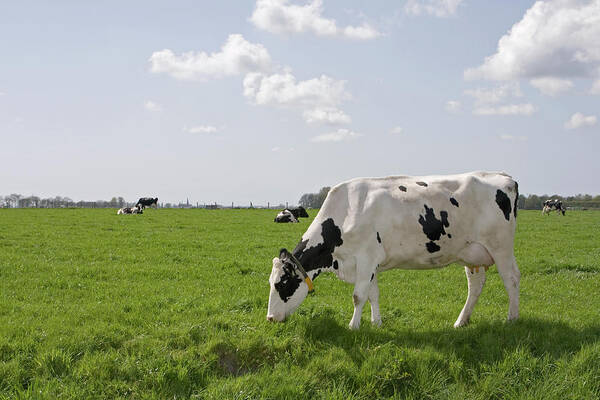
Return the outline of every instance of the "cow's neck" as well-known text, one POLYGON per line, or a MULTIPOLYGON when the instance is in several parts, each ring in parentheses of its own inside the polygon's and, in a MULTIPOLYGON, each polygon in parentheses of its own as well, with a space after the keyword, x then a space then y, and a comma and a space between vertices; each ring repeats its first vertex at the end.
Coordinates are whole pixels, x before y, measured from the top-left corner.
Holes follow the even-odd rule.
POLYGON ((298 259, 312 280, 323 271, 334 271, 337 267, 337 262, 333 258, 333 254, 335 247, 342 245, 341 232, 339 228, 334 223, 333 219, 330 218, 321 223, 321 230, 319 240, 310 242, 318 244, 308 247, 309 238, 303 237, 304 240, 298 243, 293 252, 294 256, 298 259))

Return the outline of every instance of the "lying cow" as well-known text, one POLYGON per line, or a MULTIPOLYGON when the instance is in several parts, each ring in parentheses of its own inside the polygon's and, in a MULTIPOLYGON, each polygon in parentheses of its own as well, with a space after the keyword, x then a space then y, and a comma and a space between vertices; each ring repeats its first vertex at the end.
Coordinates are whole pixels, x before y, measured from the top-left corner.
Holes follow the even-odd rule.
POLYGON ((410 269, 435 269, 456 262, 464 264, 468 283, 468 294, 466 302, 454 326, 458 327, 466 325, 484 285, 487 267, 495 263, 509 296, 508 320, 518 319, 520 274, 514 255, 514 240, 517 212, 518 184, 505 173, 473 172, 459 175, 414 177, 402 176, 379 178, 360 178, 339 184, 330 191, 320 211, 292 253, 283 248, 278 257, 273 259, 267 317, 269 321, 282 321, 298 307, 313 287, 313 280, 323 271, 333 272, 341 279, 354 285, 354 313, 350 322, 350 329, 358 329, 363 308, 368 299, 371 305, 371 322, 376 325, 381 325, 377 273, 393 268, 410 269))
POLYGON ((562 201, 557 199, 549 199, 545 201, 544 200, 543 206, 542 215, 549 215, 550 212, 556 210, 558 214, 559 212, 560 214, 561 212, 564 217, 566 210, 563 206, 562 201))
POLYGON ((141 214, 143 213, 143 209, 141 208, 142 207, 137 205, 133 207, 126 207, 122 208, 117 211, 117 215, 126 214, 141 214))
POLYGON ((158 198, 144 197, 145 198, 140 198, 137 203, 136 206, 141 206, 142 209, 146 209, 144 208, 147 207, 153 206, 157 209, 158 198))
POLYGON ((278 213, 274 220, 274 222, 281 223, 297 223, 299 222, 298 218, 296 218, 290 210, 286 209, 278 213))
POLYGON ((305 209, 301 206, 294 209, 287 208, 283 210, 275 217, 274 222, 283 223, 291 222, 294 223, 300 222, 299 217, 308 218, 309 216, 305 209))

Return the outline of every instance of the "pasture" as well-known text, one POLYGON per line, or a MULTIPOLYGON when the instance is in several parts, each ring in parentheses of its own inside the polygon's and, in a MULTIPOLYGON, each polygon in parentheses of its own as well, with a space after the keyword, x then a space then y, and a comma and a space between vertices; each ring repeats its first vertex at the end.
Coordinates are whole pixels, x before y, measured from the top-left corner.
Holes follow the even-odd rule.
POLYGON ((515 253, 521 272, 521 319, 505 324, 508 298, 495 267, 490 268, 486 285, 468 326, 457 330, 451 327, 465 302, 467 289, 463 267, 454 265, 440 271, 391 271, 380 274, 382 328, 371 327, 367 305, 359 332, 346 328, 352 314, 352 287, 327 273, 315 280, 315 291, 284 324, 265 321, 271 260, 282 246, 292 250, 317 212, 309 210, 311 218, 298 224, 273 224, 275 210, 148 210, 142 215, 117 216, 113 209, 0 209, 0 398, 81 399, 107 398, 162 399, 184 398, 219 399, 289 398, 356 399, 388 398, 427 399, 587 399, 600 397, 600 213, 589 211, 567 212, 567 216, 541 216, 539 211, 519 211, 515 253))

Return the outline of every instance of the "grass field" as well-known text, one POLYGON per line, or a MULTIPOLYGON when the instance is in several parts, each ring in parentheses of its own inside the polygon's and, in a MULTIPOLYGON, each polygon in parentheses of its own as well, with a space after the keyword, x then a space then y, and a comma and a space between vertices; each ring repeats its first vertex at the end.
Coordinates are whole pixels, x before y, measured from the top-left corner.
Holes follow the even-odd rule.
POLYGON ((489 270, 487 284, 467 328, 451 328, 466 299, 466 281, 462 267, 454 265, 439 271, 390 271, 379 275, 383 327, 371 328, 367 305, 359 332, 347 330, 352 313, 352 287, 329 274, 315 280, 316 291, 285 324, 265 321, 271 260, 281 247, 294 248, 309 223, 273 224, 274 210, 149 210, 143 215, 116 216, 113 209, 22 210, 0 210, 0 398, 90 399, 95 398, 181 398, 236 399, 269 398, 366 399, 394 397, 400 399, 592 399, 600 397, 600 213, 583 211, 543 217, 538 211, 519 211, 516 253, 521 273, 521 319, 514 323, 504 323, 509 301, 495 267, 489 270))

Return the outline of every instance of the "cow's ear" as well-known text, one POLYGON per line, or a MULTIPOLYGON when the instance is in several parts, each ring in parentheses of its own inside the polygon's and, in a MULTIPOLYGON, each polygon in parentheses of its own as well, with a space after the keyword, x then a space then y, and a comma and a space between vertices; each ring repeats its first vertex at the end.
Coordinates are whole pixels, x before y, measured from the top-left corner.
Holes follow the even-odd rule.
POLYGON ((287 249, 283 248, 281 250, 280 248, 280 253, 279 257, 282 262, 283 262, 289 258, 289 253, 287 249))

